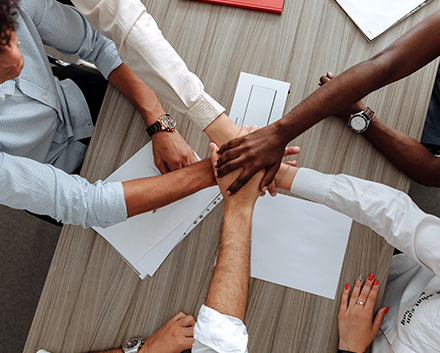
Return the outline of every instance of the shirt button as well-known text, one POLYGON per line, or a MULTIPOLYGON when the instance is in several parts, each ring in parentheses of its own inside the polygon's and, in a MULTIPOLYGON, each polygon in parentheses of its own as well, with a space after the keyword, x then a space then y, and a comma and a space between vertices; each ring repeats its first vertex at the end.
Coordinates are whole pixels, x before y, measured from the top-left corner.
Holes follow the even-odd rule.
POLYGON ((45 95, 44 94, 43 99, 46 101, 48 101, 48 97, 45 95))

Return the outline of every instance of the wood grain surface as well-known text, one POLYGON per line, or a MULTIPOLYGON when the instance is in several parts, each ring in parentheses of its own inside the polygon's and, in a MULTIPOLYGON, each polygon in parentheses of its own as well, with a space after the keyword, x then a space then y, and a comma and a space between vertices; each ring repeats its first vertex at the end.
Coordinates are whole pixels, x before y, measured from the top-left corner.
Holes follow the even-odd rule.
MULTIPOLYGON (((42 348, 55 353, 83 352, 119 347, 123 340, 136 334, 147 337, 179 311, 196 315, 205 298, 212 273, 221 227, 222 207, 218 207, 175 248, 153 278, 141 280, 109 243, 92 230, 85 230, 80 227, 64 226, 26 344, 24 352, 33 353, 42 348)), ((170 42, 188 65, 204 82, 206 91, 229 110, 241 71, 290 82, 291 90, 286 106, 286 113, 318 87, 318 78, 329 70, 336 75, 353 65, 374 55, 429 14, 440 8, 440 2, 435 0, 369 44, 334 0, 285 0, 283 15, 278 15, 187 0, 146 0, 145 4, 170 42)), ((246 323, 250 335, 249 352, 335 352, 337 348, 337 314, 340 296, 345 283, 352 283, 360 273, 366 275, 373 272, 379 280, 382 296, 393 249, 376 234, 360 224, 353 223, 336 300, 332 300, 259 280, 251 280, 246 323)), ((360 136, 354 134, 337 118, 327 118, 291 143, 302 147, 302 152, 297 158, 300 165, 328 173, 344 173, 383 183, 407 192, 410 182, 360 136)), ((81 174, 91 182, 105 178, 121 165, 148 141, 143 121, 130 103, 110 86, 81 174)), ((365 100, 381 120, 415 138, 420 137, 438 62, 436 61, 409 77, 370 95, 365 100)), ((197 127, 175 111, 162 100, 166 110, 177 117, 180 132, 201 157, 208 157, 208 138, 197 127)))

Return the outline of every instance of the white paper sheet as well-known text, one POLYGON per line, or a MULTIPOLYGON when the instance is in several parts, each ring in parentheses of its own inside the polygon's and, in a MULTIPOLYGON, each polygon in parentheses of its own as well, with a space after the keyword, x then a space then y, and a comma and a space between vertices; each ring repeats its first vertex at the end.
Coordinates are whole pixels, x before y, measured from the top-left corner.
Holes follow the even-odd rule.
POLYGON ((431 0, 352 0, 336 0, 339 4, 353 21, 361 30, 366 37, 371 41, 391 27, 405 18, 423 6, 431 1, 431 0))
POLYGON ((352 222, 352 219, 325 206, 281 194, 279 194, 274 198, 267 196, 258 199, 254 212, 252 233, 251 272, 252 277, 272 282, 332 299, 335 297, 338 283, 352 222))
MULTIPOLYGON (((219 187, 215 186, 201 191, 160 209, 132 217, 126 221, 104 229, 97 227, 93 228, 115 247, 127 261, 140 273, 142 278, 151 271, 152 267, 143 268, 136 265, 144 257, 157 245, 171 233, 177 237, 176 233, 172 233, 177 229, 185 231, 200 214, 196 212, 209 204, 219 193, 219 187)), ((154 165, 151 141, 139 151, 122 166, 106 179, 106 181, 124 181, 139 178, 161 175, 154 165)), ((160 247, 160 254, 163 254, 164 249, 160 247)), ((183 237, 181 233, 178 240, 183 237)), ((159 255, 155 257, 157 261, 159 255)))

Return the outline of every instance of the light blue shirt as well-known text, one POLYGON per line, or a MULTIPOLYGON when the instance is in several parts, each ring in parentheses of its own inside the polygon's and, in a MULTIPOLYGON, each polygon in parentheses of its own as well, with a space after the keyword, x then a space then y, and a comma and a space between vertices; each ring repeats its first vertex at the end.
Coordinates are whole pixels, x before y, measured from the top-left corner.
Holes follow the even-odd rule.
POLYGON ((121 183, 105 183, 99 182, 92 185, 82 178, 68 175, 78 167, 84 158, 87 147, 78 141, 92 135, 93 125, 86 101, 80 89, 70 80, 60 81, 53 76, 43 44, 54 47, 65 55, 74 56, 78 55, 87 61, 94 62, 105 78, 122 63, 113 43, 95 31, 74 8, 62 5, 53 0, 20 0, 16 32, 24 59, 24 67, 19 76, 0 85, 0 203, 14 208, 25 209, 38 214, 47 214, 65 223, 104 227, 126 219, 127 215, 124 195, 121 183))

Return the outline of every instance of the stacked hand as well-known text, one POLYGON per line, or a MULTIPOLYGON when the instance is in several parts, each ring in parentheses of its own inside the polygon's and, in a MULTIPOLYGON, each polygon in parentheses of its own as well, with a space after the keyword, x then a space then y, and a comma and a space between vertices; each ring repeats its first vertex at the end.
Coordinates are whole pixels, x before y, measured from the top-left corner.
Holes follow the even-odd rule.
POLYGON ((378 332, 388 308, 384 308, 380 309, 374 318, 374 309, 379 288, 377 280, 373 280, 375 275, 371 274, 366 281, 364 287, 362 288, 363 279, 360 275, 353 289, 350 301, 349 298, 350 288, 348 284, 346 286, 342 296, 340 310, 338 316, 339 340, 339 349, 351 352, 364 352, 376 336, 378 332))

